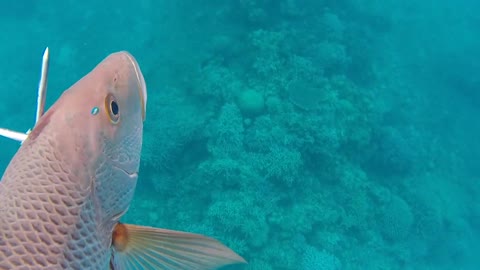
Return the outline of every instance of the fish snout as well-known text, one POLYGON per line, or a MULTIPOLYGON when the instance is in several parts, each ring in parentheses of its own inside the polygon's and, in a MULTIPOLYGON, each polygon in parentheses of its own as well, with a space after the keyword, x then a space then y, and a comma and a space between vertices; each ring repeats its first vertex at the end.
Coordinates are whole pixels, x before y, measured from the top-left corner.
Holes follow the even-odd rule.
POLYGON ((138 63, 134 57, 129 53, 125 51, 124 51, 120 53, 123 53, 130 63, 131 65, 131 69, 134 73, 136 78, 140 97, 142 105, 142 118, 144 121, 146 116, 147 94, 147 90, 145 80, 138 63))

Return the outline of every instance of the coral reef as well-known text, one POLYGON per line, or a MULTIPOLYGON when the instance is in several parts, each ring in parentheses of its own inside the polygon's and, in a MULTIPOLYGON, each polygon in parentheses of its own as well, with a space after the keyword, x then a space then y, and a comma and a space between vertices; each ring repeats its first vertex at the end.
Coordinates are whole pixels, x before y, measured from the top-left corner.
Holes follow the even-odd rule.
MULTIPOLYGON (((2 33, 13 42, 3 42, 0 99, 9 101, 0 110, 0 126, 23 130, 30 128, 35 99, 31 97, 37 84, 37 47, 52 46, 52 62, 48 102, 55 100, 61 90, 74 81, 107 53, 125 49, 131 52, 139 62, 147 82, 149 94, 140 176, 135 199, 124 221, 206 234, 218 238, 246 258, 250 264, 226 269, 275 270, 318 269, 478 269, 480 211, 479 162, 478 79, 478 3, 438 1, 433 5, 419 1, 300 0, 164 1, 106 1, 93 8, 86 3, 67 0, 42 9, 34 3, 17 16, 9 15, 5 5, 0 4, 2 33), (17 115, 24 115, 29 123, 17 122, 17 115)), ((2 163, 4 167, 18 145, 7 145, 2 143, 2 163)), ((15 12, 20 13, 20 4, 14 4, 15 12)))

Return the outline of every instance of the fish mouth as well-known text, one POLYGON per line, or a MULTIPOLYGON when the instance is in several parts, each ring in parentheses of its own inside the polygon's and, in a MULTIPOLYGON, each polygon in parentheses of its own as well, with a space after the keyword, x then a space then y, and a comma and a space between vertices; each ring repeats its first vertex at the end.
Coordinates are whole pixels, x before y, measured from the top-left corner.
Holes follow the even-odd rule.
POLYGON ((144 78, 137 61, 135 59, 130 53, 126 52, 125 53, 126 57, 128 58, 132 65, 136 76, 139 89, 139 94, 141 98, 142 106, 142 119, 145 120, 146 115, 147 95, 147 91, 146 84, 144 78))
POLYGON ((131 173, 127 171, 123 171, 131 178, 137 178, 138 176, 138 172, 133 172, 131 173))
POLYGON ((138 172, 130 172, 126 170, 120 169, 131 178, 133 179, 136 178, 134 179, 138 178, 138 172))
POLYGON ((111 165, 115 168, 121 171, 126 174, 126 175, 130 177, 128 178, 134 179, 138 178, 138 171, 130 171, 117 165, 111 165))

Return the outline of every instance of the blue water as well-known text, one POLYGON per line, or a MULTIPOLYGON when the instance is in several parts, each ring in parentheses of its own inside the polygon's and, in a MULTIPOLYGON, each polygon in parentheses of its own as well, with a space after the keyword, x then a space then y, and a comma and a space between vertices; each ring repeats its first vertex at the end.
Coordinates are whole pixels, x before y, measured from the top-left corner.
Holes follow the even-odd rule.
MULTIPOLYGON (((164 1, 151 0, 131 1, 48 1, 21 0, 0 2, 0 126, 26 132, 33 124, 41 55, 46 46, 50 46, 51 58, 48 105, 110 53, 127 49, 137 58, 146 79, 149 95, 140 178, 134 201, 123 221, 132 223, 200 233, 218 238, 247 259, 249 265, 227 268, 252 270, 287 269, 480 269, 480 74, 480 2, 471 0, 449 1, 300 0, 164 1)), ((2 172, 19 146, 15 142, 0 138, 0 165, 2 172)))

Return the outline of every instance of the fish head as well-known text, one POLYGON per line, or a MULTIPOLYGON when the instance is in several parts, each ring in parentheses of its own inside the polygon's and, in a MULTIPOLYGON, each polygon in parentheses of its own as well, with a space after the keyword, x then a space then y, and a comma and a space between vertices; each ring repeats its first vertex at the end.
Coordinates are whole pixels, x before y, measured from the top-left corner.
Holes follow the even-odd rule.
POLYGON ((145 118, 147 95, 145 82, 137 61, 128 52, 122 51, 110 55, 101 62, 90 72, 64 92, 54 105, 44 114, 21 147, 34 144, 36 139, 45 134, 54 134, 45 148, 53 148, 61 161, 61 165, 68 173, 68 177, 77 181, 78 189, 83 190, 87 200, 94 205, 96 222, 100 224, 107 224, 106 230, 112 229, 118 220, 127 210, 133 197, 138 176, 142 144, 143 122, 145 118))
POLYGON ((124 51, 112 54, 97 66, 99 72, 94 74, 93 83, 97 83, 97 91, 89 106, 91 118, 95 119, 90 127, 94 136, 90 142, 91 150, 97 153, 92 172, 95 182, 94 199, 99 210, 97 217, 102 224, 109 224, 108 229, 126 212, 133 197, 138 176, 142 144, 143 124, 146 114, 147 93, 144 79, 138 64, 132 55, 124 51))

